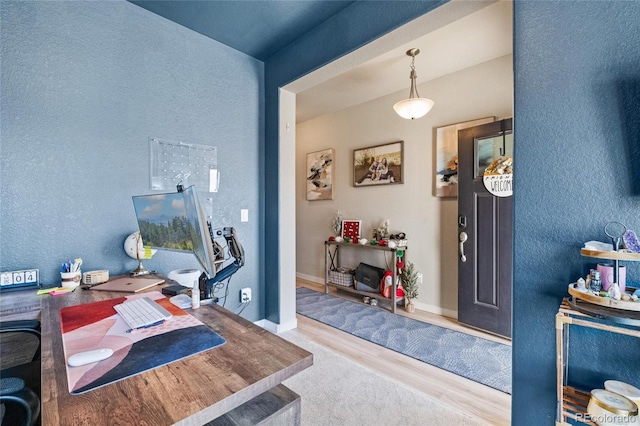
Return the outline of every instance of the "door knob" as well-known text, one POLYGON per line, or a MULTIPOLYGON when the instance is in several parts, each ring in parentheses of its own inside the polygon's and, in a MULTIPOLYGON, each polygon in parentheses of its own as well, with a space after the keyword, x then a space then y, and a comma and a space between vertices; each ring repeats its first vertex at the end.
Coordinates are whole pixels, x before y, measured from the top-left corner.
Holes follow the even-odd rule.
POLYGON ((468 237, 467 233, 463 231, 464 232, 460 232, 459 237, 459 245, 460 259, 462 262, 466 262, 466 257, 464 253, 464 243, 467 241, 468 237))

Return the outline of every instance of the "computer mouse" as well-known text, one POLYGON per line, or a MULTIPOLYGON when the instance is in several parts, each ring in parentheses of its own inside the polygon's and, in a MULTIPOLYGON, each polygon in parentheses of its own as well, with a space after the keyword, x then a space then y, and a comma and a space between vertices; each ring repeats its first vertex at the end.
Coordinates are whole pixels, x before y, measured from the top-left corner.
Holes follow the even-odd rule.
POLYGON ((108 358, 113 355, 113 350, 108 348, 104 348, 78 353, 73 355, 69 357, 68 361, 68 365, 72 367, 80 366, 95 362, 101 361, 108 358))

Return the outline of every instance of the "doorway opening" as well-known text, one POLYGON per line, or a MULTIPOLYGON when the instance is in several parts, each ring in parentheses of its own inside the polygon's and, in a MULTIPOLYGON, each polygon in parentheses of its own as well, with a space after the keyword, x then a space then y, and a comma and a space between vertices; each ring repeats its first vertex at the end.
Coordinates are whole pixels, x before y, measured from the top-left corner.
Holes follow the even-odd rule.
MULTIPOLYGON (((421 48, 426 59, 429 55, 423 46, 413 45, 423 37, 430 37, 428 44, 450 49, 445 40, 461 32, 459 28, 454 31, 451 26, 461 21, 479 19, 482 25, 463 25, 480 31, 499 26, 498 22, 504 22, 507 44, 511 49, 511 5, 507 2, 477 4, 473 2, 451 2, 411 22, 391 33, 281 88, 280 97, 280 134, 281 170, 280 191, 289 208, 280 210, 280 264, 281 277, 280 288, 281 306, 295 306, 295 277, 318 283, 323 278, 323 241, 331 234, 329 225, 336 210, 341 210, 346 219, 362 219, 369 229, 387 218, 383 210, 367 209, 367 217, 356 207, 375 198, 379 204, 394 204, 399 207, 393 210, 397 216, 391 218, 392 230, 404 231, 411 215, 413 235, 408 235, 409 241, 427 239, 428 248, 409 247, 409 258, 425 276, 424 287, 439 287, 435 294, 425 294, 422 304, 427 311, 447 317, 457 317, 457 274, 454 270, 457 251, 456 199, 435 199, 430 192, 433 153, 430 141, 433 127, 488 115, 474 107, 454 111, 448 99, 438 102, 426 120, 405 121, 394 115, 391 99, 399 100, 406 96, 408 87, 405 50, 414 47, 421 48), (296 184, 300 185, 307 151, 296 138, 297 126, 303 127, 311 120, 301 121, 297 118, 306 113, 299 106, 308 96, 320 98, 320 94, 336 90, 331 85, 337 76, 354 76, 369 65, 384 71, 397 63, 400 68, 401 81, 395 91, 375 96, 389 100, 390 117, 379 124, 371 114, 370 99, 363 100, 356 96, 340 108, 358 111, 366 126, 373 127, 374 135, 347 129, 342 135, 325 136, 318 149, 336 147, 336 196, 334 200, 304 202, 305 207, 295 200, 304 193, 296 184), (352 149, 392 141, 407 130, 422 132, 422 141, 415 138, 405 154, 407 170, 413 170, 415 175, 405 183, 394 187, 355 188, 350 184, 352 177, 352 149), (422 202, 409 210, 403 208, 403 200, 412 199, 411 190, 415 198, 431 198, 430 203, 422 202), (505 3, 509 9, 498 14, 503 20, 487 22, 492 8, 505 8, 505 3), (296 241, 296 262, 291 257, 291 241, 296 241), (297 225, 296 216, 303 215, 307 223, 297 225), (297 149, 296 157, 291 161, 291 153, 297 149), (342 198, 348 192, 348 200, 342 198), (432 215, 428 221, 422 218, 432 215)), ((450 66, 456 61, 450 58, 429 66, 416 65, 421 74, 418 78, 419 86, 447 75, 440 63, 450 66), (433 68, 444 74, 429 75, 427 70, 433 68)), ((513 85, 507 83, 508 105, 496 114, 499 118, 512 116, 513 85)), ((490 61, 508 63, 512 78, 512 58, 509 52, 482 64, 490 64, 482 71, 491 74, 490 61)), ((286 322, 295 323, 295 312, 288 312, 280 318, 286 322)), ((469 59, 477 49, 467 47, 459 55, 469 59)), ((461 87, 450 91, 452 97, 466 95, 461 87)), ((363 78, 357 78, 371 89, 378 86, 363 78)), ((501 45, 498 41, 484 43, 495 50, 501 45)), ((483 103, 482 97, 472 100, 477 106, 483 103)), ((338 118, 341 113, 323 112, 338 118)))

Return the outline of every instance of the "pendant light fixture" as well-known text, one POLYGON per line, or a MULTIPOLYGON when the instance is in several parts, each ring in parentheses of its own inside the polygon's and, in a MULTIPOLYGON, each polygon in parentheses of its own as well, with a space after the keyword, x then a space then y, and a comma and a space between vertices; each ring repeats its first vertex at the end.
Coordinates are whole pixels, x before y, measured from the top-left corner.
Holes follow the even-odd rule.
POLYGON ((420 52, 420 50, 414 47, 406 52, 406 55, 412 56, 410 78, 411 82, 409 98, 396 103, 393 107, 396 113, 401 117, 407 119, 414 119, 422 117, 428 113, 434 105, 434 101, 430 99, 420 97, 417 90, 416 83, 416 79, 417 75, 415 71, 415 66, 414 64, 415 58, 420 52))

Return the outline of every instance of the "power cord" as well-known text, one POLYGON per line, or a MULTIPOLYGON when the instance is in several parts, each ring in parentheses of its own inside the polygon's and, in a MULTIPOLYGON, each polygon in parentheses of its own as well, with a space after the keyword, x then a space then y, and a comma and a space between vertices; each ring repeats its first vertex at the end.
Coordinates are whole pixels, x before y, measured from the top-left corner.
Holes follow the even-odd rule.
POLYGON ((224 308, 228 297, 229 291, 229 284, 231 280, 231 275, 226 282, 225 292, 223 306, 224 308))
MULTIPOLYGON (((223 300, 222 306, 225 307, 228 298, 229 292, 229 285, 231 280, 230 276, 226 281, 226 283, 221 282, 214 284, 214 295, 217 290, 221 290, 224 286, 225 293, 224 291, 224 296, 219 297, 223 300)), ((251 301, 246 299, 241 302, 242 309, 241 307, 240 311, 236 314, 239 315, 243 312, 246 307, 250 305, 251 301)))
POLYGON ((230 276, 224 283, 224 281, 216 283, 213 287, 213 292, 214 296, 218 291, 224 289, 224 296, 219 296, 219 299, 224 299, 223 302, 222 306, 225 307, 226 302, 229 292, 229 285, 231 278, 230 276))
POLYGON ((250 305, 251 301, 252 300, 250 300, 246 302, 242 302, 242 306, 243 305, 239 312, 236 314, 239 315, 243 312, 246 307, 250 305))

